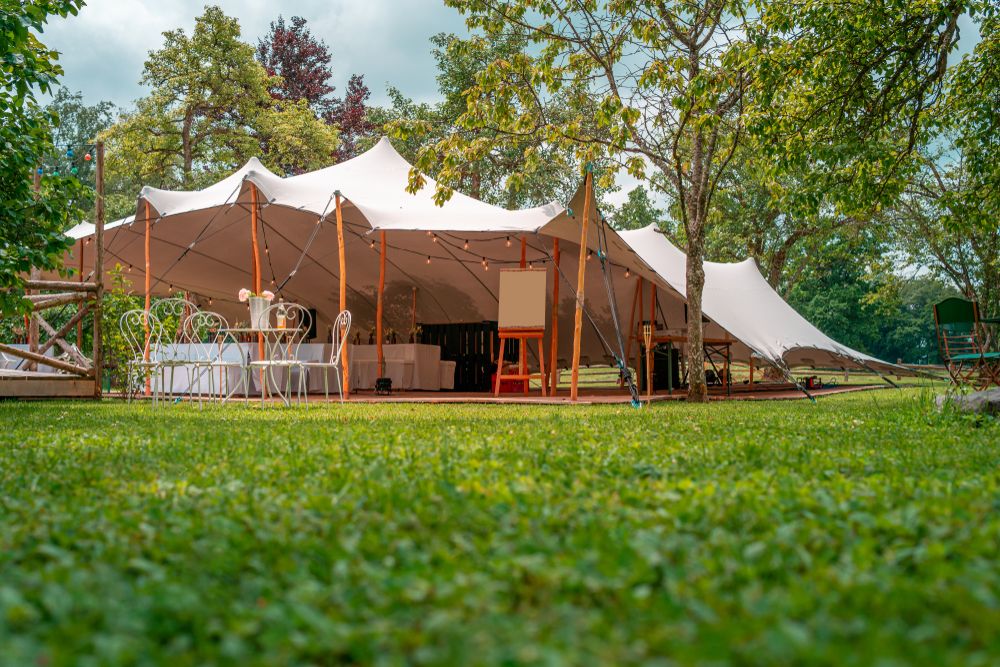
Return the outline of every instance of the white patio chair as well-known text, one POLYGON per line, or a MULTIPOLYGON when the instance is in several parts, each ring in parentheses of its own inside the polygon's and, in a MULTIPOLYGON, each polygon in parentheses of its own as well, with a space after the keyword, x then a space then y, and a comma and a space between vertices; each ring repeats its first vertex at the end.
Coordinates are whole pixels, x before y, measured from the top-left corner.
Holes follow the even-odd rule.
MULTIPOLYGON (((173 397, 175 376, 178 369, 187 375, 188 396, 193 399, 193 384, 197 355, 192 353, 188 335, 184 328, 185 324, 192 314, 198 312, 198 308, 192 301, 177 297, 156 300, 150 307, 150 311, 159 321, 162 331, 162 338, 155 349, 156 357, 160 364, 159 372, 165 376, 169 373, 169 383, 163 393, 173 397)), ((166 376, 160 386, 167 382, 166 376)))
POLYGON ((265 311, 261 321, 266 323, 267 328, 261 331, 264 341, 264 358, 250 361, 250 370, 265 371, 261 388, 261 405, 265 405, 265 395, 268 389, 273 390, 288 407, 291 403, 292 385, 292 375, 297 372, 297 402, 301 402, 306 388, 305 379, 305 368, 299 357, 300 348, 310 330, 311 316, 307 308, 297 304, 281 302, 270 306, 265 311), (284 326, 279 328, 279 313, 283 308, 285 317, 284 326), (284 379, 285 391, 280 390, 284 379))
POLYGON ((162 335, 162 326, 157 317, 141 309, 126 311, 121 317, 119 323, 120 329, 129 349, 131 359, 125 360, 127 384, 124 388, 127 399, 130 403, 133 395, 141 390, 147 377, 151 379, 151 387, 154 407, 158 398, 157 379, 162 383, 161 363, 152 352, 159 346, 162 335), (147 348, 149 353, 147 360, 147 348))
POLYGON ((315 369, 322 372, 325 400, 329 398, 329 386, 328 378, 330 370, 334 371, 341 402, 344 402, 344 390, 342 383, 340 368, 343 346, 348 339, 351 326, 352 317, 350 312, 346 310, 340 313, 334 323, 332 332, 331 353, 328 362, 306 362, 302 364, 308 374, 315 369))
POLYGON ((198 402, 202 405, 204 393, 201 389, 201 379, 207 375, 209 401, 214 400, 217 396, 223 403, 233 396, 242 385, 244 392, 245 402, 249 402, 249 366, 242 347, 229 331, 229 324, 222 315, 209 311, 196 311, 187 317, 183 325, 183 330, 187 344, 192 354, 194 370, 194 383, 198 383, 198 402), (230 378, 231 370, 238 371, 238 379, 233 387, 230 378), (221 393, 217 395, 215 387, 216 372, 221 374, 219 390, 221 393))

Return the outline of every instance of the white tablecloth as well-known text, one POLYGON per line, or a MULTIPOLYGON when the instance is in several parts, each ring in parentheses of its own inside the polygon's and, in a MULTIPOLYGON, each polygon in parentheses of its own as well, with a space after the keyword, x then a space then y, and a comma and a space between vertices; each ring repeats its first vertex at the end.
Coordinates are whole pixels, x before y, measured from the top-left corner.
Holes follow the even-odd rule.
MULTIPOLYGON (((385 362, 385 376, 392 378, 394 389, 437 391, 441 390, 440 347, 435 345, 413 344, 398 344, 394 345, 383 345, 383 354, 385 362)), ((378 376, 377 345, 355 345, 351 344, 349 351, 350 372, 352 389, 373 389, 375 380, 378 376)))

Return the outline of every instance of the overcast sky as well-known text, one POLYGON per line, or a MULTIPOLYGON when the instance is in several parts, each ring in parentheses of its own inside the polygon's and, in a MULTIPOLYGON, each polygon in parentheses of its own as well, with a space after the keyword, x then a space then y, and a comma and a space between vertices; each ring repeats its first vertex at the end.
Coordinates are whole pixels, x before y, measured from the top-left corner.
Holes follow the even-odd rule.
MULTIPOLYGON (((229 15, 239 17, 244 39, 253 44, 268 31, 269 25, 279 14, 305 17, 314 35, 327 42, 333 57, 334 85, 341 94, 351 73, 364 74, 375 104, 386 103, 386 88, 389 83, 417 101, 431 101, 437 96, 436 67, 430 52, 429 37, 440 32, 467 33, 463 16, 436 0, 214 0, 229 15)), ((60 61, 64 69, 63 84, 72 91, 82 91, 86 104, 107 100, 125 108, 147 92, 138 84, 148 52, 162 47, 164 31, 182 27, 189 35, 197 16, 204 12, 205 0, 90 0, 76 17, 52 20, 42 36, 43 43, 61 53, 60 61)), ((961 52, 968 51, 979 39, 978 32, 969 19, 960 22, 962 33, 961 52)), ((638 182, 622 172, 618 181, 623 190, 608 196, 608 201, 618 205, 638 182)))
MULTIPOLYGON (((269 25, 279 14, 305 17, 314 35, 327 42, 333 56, 334 82, 339 95, 351 73, 363 73, 377 103, 384 101, 387 82, 418 100, 429 100, 436 95, 435 69, 428 38, 439 32, 466 33, 463 16, 436 0, 215 0, 224 12, 239 18, 245 40, 253 44, 268 31, 269 25)), ((61 52, 61 63, 66 73, 62 80, 68 89, 82 91, 87 104, 106 99, 124 107, 145 93, 139 83, 147 53, 163 46, 163 31, 182 27, 189 35, 197 16, 204 12, 205 0, 89 0, 78 16, 51 21, 42 38, 46 45, 61 52)))

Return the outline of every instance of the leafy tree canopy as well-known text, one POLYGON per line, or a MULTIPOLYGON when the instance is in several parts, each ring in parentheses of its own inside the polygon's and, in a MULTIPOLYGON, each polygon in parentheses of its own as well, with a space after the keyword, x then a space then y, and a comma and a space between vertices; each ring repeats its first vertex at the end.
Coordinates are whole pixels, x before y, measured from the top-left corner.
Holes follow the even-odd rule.
POLYGON ((33 175, 42 164, 43 156, 54 153, 52 130, 59 118, 39 105, 37 94, 50 93, 62 71, 57 62, 57 54, 46 47, 37 37, 50 17, 77 14, 83 0, 23 0, 19 2, 5 1, 0 9, 0 145, 4 148, 0 152, 0 287, 16 288, 12 291, 0 290, 0 312, 9 313, 21 311, 27 307, 19 288, 23 283, 23 276, 33 268, 52 270, 60 268, 62 255, 69 245, 62 231, 83 218, 86 199, 82 184, 70 175, 45 173, 40 179, 38 191, 33 187, 33 175))

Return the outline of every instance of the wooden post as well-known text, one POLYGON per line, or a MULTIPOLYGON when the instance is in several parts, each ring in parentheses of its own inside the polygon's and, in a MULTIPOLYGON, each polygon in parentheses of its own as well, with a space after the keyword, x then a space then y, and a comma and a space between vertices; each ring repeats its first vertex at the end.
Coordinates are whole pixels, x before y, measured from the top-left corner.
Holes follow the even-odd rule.
MULTIPOLYGON (((84 250, 85 246, 84 239, 79 239, 79 282, 84 282, 84 250)), ((82 329, 82 318, 81 321, 77 323, 76 332, 77 340, 76 342, 78 349, 83 350, 82 329)), ((81 303, 78 307, 78 313, 85 308, 85 304, 81 303)))
MULTIPOLYGON (((145 223, 144 258, 145 283, 144 288, 145 297, 144 302, 144 309, 148 317, 151 307, 151 267, 150 246, 151 226, 149 201, 144 201, 145 223)), ((148 323, 148 318, 144 322, 144 326, 146 338, 144 348, 144 359, 147 363, 150 358, 150 331, 148 323)), ((151 379, 147 373, 145 380, 145 396, 151 396, 151 379)))
POLYGON ((103 240, 105 219, 104 185, 104 141, 97 140, 96 145, 95 185, 96 189, 95 243, 94 281, 96 284, 95 303, 93 311, 93 341, 92 366, 95 382, 94 397, 99 400, 102 396, 103 357, 101 332, 104 270, 104 247, 103 240))
POLYGON ((749 386, 753 388, 754 380, 754 361, 753 354, 751 351, 749 358, 749 386))
MULTIPOLYGON (((627 326, 626 345, 625 353, 623 361, 627 364, 630 357, 632 340, 635 330, 635 318, 637 302, 640 295, 640 289, 643 282, 642 276, 637 279, 630 310, 630 315, 626 325, 627 326)), ((638 374, 638 367, 636 371, 638 374)))
MULTIPOLYGON (((527 341, 522 339, 519 343, 519 366, 522 374, 527 374, 527 341)), ((520 241, 521 250, 520 253, 520 268, 525 269, 527 265, 526 262, 526 238, 522 235, 520 241)), ((523 390, 526 395, 529 389, 529 380, 523 380, 523 390)), ((544 375, 544 367, 539 370, 544 375)))
MULTIPOLYGON (((28 329, 27 334, 29 351, 37 354, 39 343, 39 327, 37 319, 33 313, 28 316, 28 329)), ((40 186, 41 176, 36 169, 33 175, 33 187, 36 198, 40 190, 40 186)), ((38 269, 32 267, 29 275, 31 280, 37 280, 41 277, 38 269)), ((26 366, 26 370, 31 371, 37 370, 37 365, 34 361, 30 361, 26 366)))
POLYGON ((550 387, 549 396, 555 396, 558 388, 557 378, 558 374, 557 362, 558 350, 558 317, 560 277, 559 271, 560 259, 560 252, 559 239, 555 238, 553 242, 553 249, 554 271, 553 277, 551 343, 549 381, 550 387))
POLYGON ((581 350, 583 319, 583 311, 585 300, 585 284, 586 256, 588 248, 587 241, 591 208, 592 180, 592 172, 588 169, 585 180, 585 196, 579 249, 578 278, 576 289, 576 300, 571 380, 571 400, 575 402, 578 398, 579 366, 581 350))
POLYGON ((377 299, 376 343, 379 377, 384 377, 383 329, 385 272, 386 270, 386 254, 387 248, 385 231, 380 231, 380 260, 379 283, 377 299))
POLYGON ((411 319, 411 331, 416 329, 417 321, 416 313, 417 299, 417 288, 412 286, 411 319))
MULTIPOLYGON (((646 373, 647 397, 651 397, 653 393, 652 381, 653 375, 653 350, 651 346, 647 345, 646 356, 646 373)), ((649 323, 653 335, 655 335, 655 320, 656 298, 656 283, 650 282, 650 314, 649 323)))
POLYGON ((632 325, 633 329, 630 333, 630 342, 633 335, 636 339, 636 349, 635 366, 636 380, 640 380, 640 373, 642 372, 641 363, 641 343, 639 339, 641 331, 640 324, 642 317, 642 306, 644 290, 644 279, 640 277, 637 289, 638 309, 638 320, 632 325))
MULTIPOLYGON (((347 309, 346 298, 346 266, 345 247, 343 229, 342 198, 341 194, 338 190, 335 194, 335 206, 339 255, 339 308, 341 312, 347 309)), ((342 351, 342 378, 344 395, 349 397, 350 389, 349 358, 349 346, 345 344, 342 351)), ((341 331, 342 336, 346 333, 341 331)))
MULTIPOLYGON (((262 294, 262 280, 260 263, 258 233, 258 194, 256 186, 251 181, 250 185, 251 203, 251 252, 253 292, 256 296, 262 294)), ((258 359, 263 360, 265 356, 265 346, 263 334, 258 332, 258 359)), ((260 388, 262 396, 266 395, 265 374, 262 367, 259 373, 260 388)))

